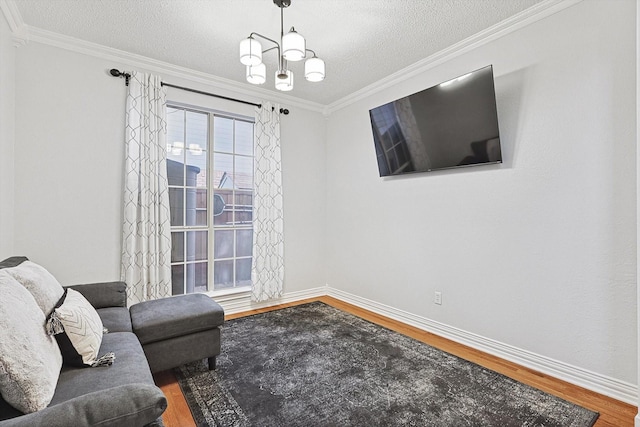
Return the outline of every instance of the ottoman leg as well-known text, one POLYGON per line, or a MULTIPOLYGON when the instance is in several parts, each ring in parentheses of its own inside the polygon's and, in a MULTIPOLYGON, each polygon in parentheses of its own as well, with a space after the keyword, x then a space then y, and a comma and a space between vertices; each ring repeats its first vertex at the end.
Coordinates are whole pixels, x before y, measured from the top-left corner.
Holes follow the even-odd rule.
POLYGON ((216 368, 216 358, 214 355, 213 357, 209 357, 208 360, 209 370, 215 370, 216 368))

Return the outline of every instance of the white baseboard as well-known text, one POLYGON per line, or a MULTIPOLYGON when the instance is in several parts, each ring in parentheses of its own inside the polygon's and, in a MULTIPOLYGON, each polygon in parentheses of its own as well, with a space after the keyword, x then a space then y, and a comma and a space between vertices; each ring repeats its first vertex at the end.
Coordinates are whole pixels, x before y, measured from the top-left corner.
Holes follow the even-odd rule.
POLYGON ((320 286, 320 287, 299 291, 286 293, 281 298, 258 303, 251 301, 250 292, 221 296, 212 296, 223 308, 226 314, 233 314, 246 311, 268 307, 281 304, 293 302, 305 299, 319 297, 327 295, 328 286, 320 286))
MULTIPOLYGON (((534 370, 633 405, 638 404, 638 386, 603 375, 481 336, 438 322, 327 286, 321 286, 310 289, 286 293, 282 298, 259 303, 251 302, 249 292, 213 297, 224 309, 226 314, 231 314, 324 296, 329 296, 420 329, 534 370)), ((640 412, 635 419, 635 427, 640 427, 640 412)))
POLYGON ((635 427, 640 427, 640 413, 636 415, 635 420, 635 427))
MULTIPOLYGON (((401 310, 336 289, 327 287, 327 295, 387 317, 465 345, 512 362, 596 392, 636 406, 638 402, 638 386, 593 372, 487 338, 453 327, 401 310)), ((640 418, 636 417, 635 427, 640 427, 640 418)))

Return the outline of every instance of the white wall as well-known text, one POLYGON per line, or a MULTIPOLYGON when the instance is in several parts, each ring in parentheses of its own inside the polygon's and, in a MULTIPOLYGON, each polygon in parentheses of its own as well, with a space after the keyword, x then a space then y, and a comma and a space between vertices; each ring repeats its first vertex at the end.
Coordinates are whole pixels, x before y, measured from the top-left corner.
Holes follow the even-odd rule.
POLYGON ((12 44, 10 29, 3 15, 0 12, 0 260, 13 255, 13 193, 14 123, 15 103, 14 88, 15 66, 15 48, 12 44))
POLYGON ((326 215, 325 202, 326 186, 325 119, 321 114, 298 108, 290 108, 290 114, 281 118, 281 129, 283 184, 285 227, 285 293, 326 285, 326 264, 325 245, 326 215))
POLYGON ((122 81, 107 75, 108 66, 100 60, 31 42, 17 50, 16 75, 15 217, 15 252, 25 255, 49 269, 63 284, 90 281, 119 280, 119 261, 121 234, 120 224, 122 212, 121 191, 122 183, 125 87, 122 81))
POLYGON ((608 2, 586 0, 332 113, 327 124, 327 261, 328 283, 331 287, 606 376, 637 385, 636 287, 635 42, 635 1, 608 2), (369 109, 489 64, 494 67, 504 164, 383 179, 379 178, 368 114, 369 109), (433 304, 435 290, 442 291, 442 306, 433 304))
MULTIPOLYGON (((636 7, 636 98, 636 187, 636 240, 638 240, 640 223, 640 176, 638 176, 638 170, 640 170, 640 151, 638 148, 638 144, 640 133, 640 93, 638 90, 640 83, 640 75, 637 70, 640 70, 640 8, 636 7)), ((637 311, 636 336, 638 336, 638 371, 639 375, 638 384, 640 384, 640 293, 638 289, 637 279, 640 275, 640 253, 636 253, 636 291, 637 311)), ((640 410, 635 418, 634 423, 635 427, 640 427, 640 410)), ((640 393, 638 393, 636 404, 640 409, 640 393)), ((636 242, 636 247, 638 246, 638 242, 636 242)))
MULTIPOLYGON (((107 75, 110 68, 143 70, 103 59, 32 42, 17 51, 16 80, 15 219, 15 252, 26 255, 45 266, 63 283, 71 283, 119 279, 122 205, 121 199, 124 140, 124 108, 126 88, 123 80, 107 75)), ((324 192, 324 120, 321 115, 298 108, 291 108, 291 114, 282 119, 282 140, 286 229, 285 292, 321 286, 325 283, 322 238, 324 219, 321 196, 324 192)), ((168 99, 253 116, 252 107, 169 89, 168 99)), ((228 95, 221 90, 169 77, 167 82, 228 95)))
MULTIPOLYGON (((286 292, 309 289, 327 282, 332 287, 632 384, 637 384, 636 288, 635 43, 635 1, 606 2, 587 0, 331 114, 326 123, 320 114, 295 107, 282 121, 282 132, 286 228, 286 292), (494 66, 504 161, 503 165, 385 179, 379 179, 367 110, 490 63, 494 66), (432 304, 435 289, 443 292, 443 306, 432 304)), ((125 88, 122 81, 108 76, 108 68, 132 69, 126 65, 33 42, 14 51, 9 48, 8 28, 0 23, 0 255, 25 254, 49 268, 63 283, 119 279, 123 131, 125 88), (10 100, 15 76, 15 102, 10 100)), ((208 90, 207 86, 174 79, 176 83, 208 90)), ((241 108, 222 103, 220 109, 241 108)))

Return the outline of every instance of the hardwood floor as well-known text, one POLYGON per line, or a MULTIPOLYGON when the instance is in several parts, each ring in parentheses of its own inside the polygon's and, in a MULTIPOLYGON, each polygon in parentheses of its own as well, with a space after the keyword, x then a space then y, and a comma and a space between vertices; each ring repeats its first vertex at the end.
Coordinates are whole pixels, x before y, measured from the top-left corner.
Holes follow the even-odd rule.
MULTIPOLYGON (((227 320, 288 307, 313 301, 321 301, 332 306, 421 341, 442 350, 503 374, 516 380, 580 405, 601 413, 594 427, 633 427, 637 407, 616 400, 535 371, 498 358, 419 329, 385 317, 330 297, 320 297, 227 316, 227 320)), ((175 377, 170 370, 153 375, 156 383, 164 392, 168 401, 168 407, 162 417, 166 427, 196 427, 190 411, 175 377)))

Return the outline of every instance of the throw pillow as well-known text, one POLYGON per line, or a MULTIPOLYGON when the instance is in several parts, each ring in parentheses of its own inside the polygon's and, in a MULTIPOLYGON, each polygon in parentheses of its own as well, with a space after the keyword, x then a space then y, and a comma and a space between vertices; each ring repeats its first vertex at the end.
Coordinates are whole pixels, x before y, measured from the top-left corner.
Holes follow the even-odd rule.
POLYGON ((54 394, 62 363, 62 357, 56 341, 45 332, 45 317, 32 295, 11 276, 2 270, 0 277, 0 393, 6 402, 23 413, 30 413, 45 408, 50 402, 54 394))
POLYGON ((26 260, 17 266, 3 269, 6 272, 14 278, 28 290, 32 294, 45 316, 49 315, 65 291, 58 281, 43 267, 31 261, 26 260))
POLYGON ((17 266, 18 265, 25 261, 28 261, 28 258, 23 256, 14 256, 9 258, 8 258, 0 262, 0 269, 8 268, 17 266))
POLYGON ((82 294, 68 287, 47 321, 47 331, 51 334, 55 334, 66 365, 82 367, 89 366, 93 367, 111 365, 116 356, 112 353, 108 353, 98 359, 98 353, 102 340, 104 327, 98 313, 82 294))

